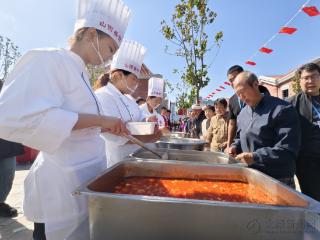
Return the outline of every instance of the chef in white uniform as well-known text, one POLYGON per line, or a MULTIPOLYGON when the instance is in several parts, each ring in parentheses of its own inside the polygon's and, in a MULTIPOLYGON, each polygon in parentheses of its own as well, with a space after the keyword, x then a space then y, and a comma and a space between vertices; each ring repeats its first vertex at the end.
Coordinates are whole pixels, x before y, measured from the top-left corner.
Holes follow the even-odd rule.
POLYGON ((23 205, 24 213, 28 220, 35 222, 34 239, 61 240, 66 239, 88 215, 87 200, 85 196, 73 196, 72 192, 78 187, 99 174, 106 166, 104 141, 100 136, 100 131, 106 131, 121 135, 129 134, 123 122, 118 118, 104 116, 100 114, 102 110, 95 95, 91 88, 86 68, 86 64, 100 65, 111 58, 118 48, 127 27, 130 11, 126 5, 120 0, 80 0, 74 36, 70 41, 70 50, 60 49, 41 49, 28 51, 19 61, 5 82, 0 97, 0 138, 20 143, 41 151, 31 168, 25 180, 24 187, 25 192, 23 205))
MULTIPOLYGON (((143 61, 146 52, 146 48, 140 44, 134 41, 125 39, 122 43, 119 49, 113 58, 110 69, 109 82, 104 86, 100 88, 95 92, 102 106, 104 114, 122 119, 125 122, 140 122, 144 120, 142 113, 137 103, 130 96, 135 90, 138 85, 138 79, 143 61)), ((106 144, 107 166, 110 167, 120 161, 125 157, 137 150, 140 147, 131 143, 127 138, 106 133, 102 135, 105 139, 106 144)), ((154 135, 142 136, 134 136, 144 142, 156 141, 158 134, 152 134, 154 135)))
POLYGON ((142 110, 143 117, 151 120, 157 122, 160 128, 165 127, 165 122, 163 118, 156 110, 162 102, 164 89, 164 79, 162 78, 155 77, 151 77, 148 82, 148 96, 145 103, 141 105, 140 106, 141 112, 142 110))

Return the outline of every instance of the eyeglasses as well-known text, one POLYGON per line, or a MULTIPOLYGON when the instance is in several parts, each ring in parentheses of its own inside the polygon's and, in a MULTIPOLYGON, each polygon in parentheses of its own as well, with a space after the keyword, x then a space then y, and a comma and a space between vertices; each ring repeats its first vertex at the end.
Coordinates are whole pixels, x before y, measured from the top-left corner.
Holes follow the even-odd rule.
POLYGON ((300 79, 304 81, 308 81, 310 79, 311 80, 315 80, 319 79, 320 75, 319 73, 314 73, 314 74, 302 77, 300 79))

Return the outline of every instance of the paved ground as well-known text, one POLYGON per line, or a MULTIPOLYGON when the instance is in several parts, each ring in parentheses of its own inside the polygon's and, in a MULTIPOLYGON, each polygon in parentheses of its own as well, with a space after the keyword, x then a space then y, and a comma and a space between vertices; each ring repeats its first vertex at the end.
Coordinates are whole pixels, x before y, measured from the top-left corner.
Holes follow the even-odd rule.
POLYGON ((33 223, 27 221, 23 215, 22 209, 23 187, 23 182, 28 172, 30 165, 17 165, 16 176, 15 174, 14 184, 6 202, 17 209, 19 213, 18 217, 12 219, 8 218, 0 218, 0 240, 32 240, 32 235, 33 223))

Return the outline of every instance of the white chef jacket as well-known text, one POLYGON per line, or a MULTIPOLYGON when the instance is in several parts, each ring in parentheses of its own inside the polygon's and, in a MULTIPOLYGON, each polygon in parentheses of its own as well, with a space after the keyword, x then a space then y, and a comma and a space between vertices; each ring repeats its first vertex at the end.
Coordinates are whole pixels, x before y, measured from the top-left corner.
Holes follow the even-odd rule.
MULTIPOLYGON (((143 120, 142 114, 138 104, 127 96, 122 94, 110 81, 107 85, 99 89, 95 92, 98 98, 103 110, 103 114, 106 115, 121 118, 123 122, 127 122, 131 121, 135 122, 139 122, 143 120)), ((121 161, 127 156, 140 148, 138 145, 132 144, 125 144, 129 141, 127 138, 106 133, 102 133, 106 144, 107 166, 108 168, 121 161)))
POLYGON ((153 110, 153 113, 150 112, 148 108, 147 103, 143 103, 145 104, 140 105, 140 110, 141 108, 143 118, 148 118, 154 116, 156 116, 158 125, 160 126, 158 127, 165 127, 165 122, 163 116, 161 116, 158 112, 157 114, 156 110, 153 110))
MULTIPOLYGON (((39 49, 30 51, 22 57, 6 80, 0 96, 0 138, 11 141, 18 142, 41 151, 31 168, 24 182, 25 193, 23 207, 25 216, 32 222, 46 223, 46 234, 68 227, 72 232, 87 216, 87 200, 85 196, 73 196, 72 192, 78 187, 96 176, 106 168, 105 159, 105 149, 103 140, 100 136, 100 128, 91 128, 72 131, 74 126, 78 119, 78 113, 98 114, 99 107, 90 86, 84 62, 78 55, 70 51, 61 49, 39 49)), ((63 239, 61 235, 49 239, 63 239)))

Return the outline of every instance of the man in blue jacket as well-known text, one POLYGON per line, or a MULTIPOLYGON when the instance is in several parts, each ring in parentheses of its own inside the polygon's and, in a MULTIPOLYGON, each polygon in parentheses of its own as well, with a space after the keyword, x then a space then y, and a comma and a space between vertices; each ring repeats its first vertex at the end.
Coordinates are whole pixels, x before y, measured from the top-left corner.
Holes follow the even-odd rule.
POLYGON ((237 75, 234 84, 234 89, 239 97, 246 105, 239 114, 237 121, 238 128, 237 131, 237 136, 229 149, 229 154, 235 156, 237 160, 247 163, 249 167, 259 170, 264 173, 275 178, 288 185, 294 187, 295 162, 300 147, 301 137, 300 125, 298 115, 294 107, 287 102, 278 98, 261 94, 259 90, 259 83, 256 75, 250 72, 246 71, 237 75))

